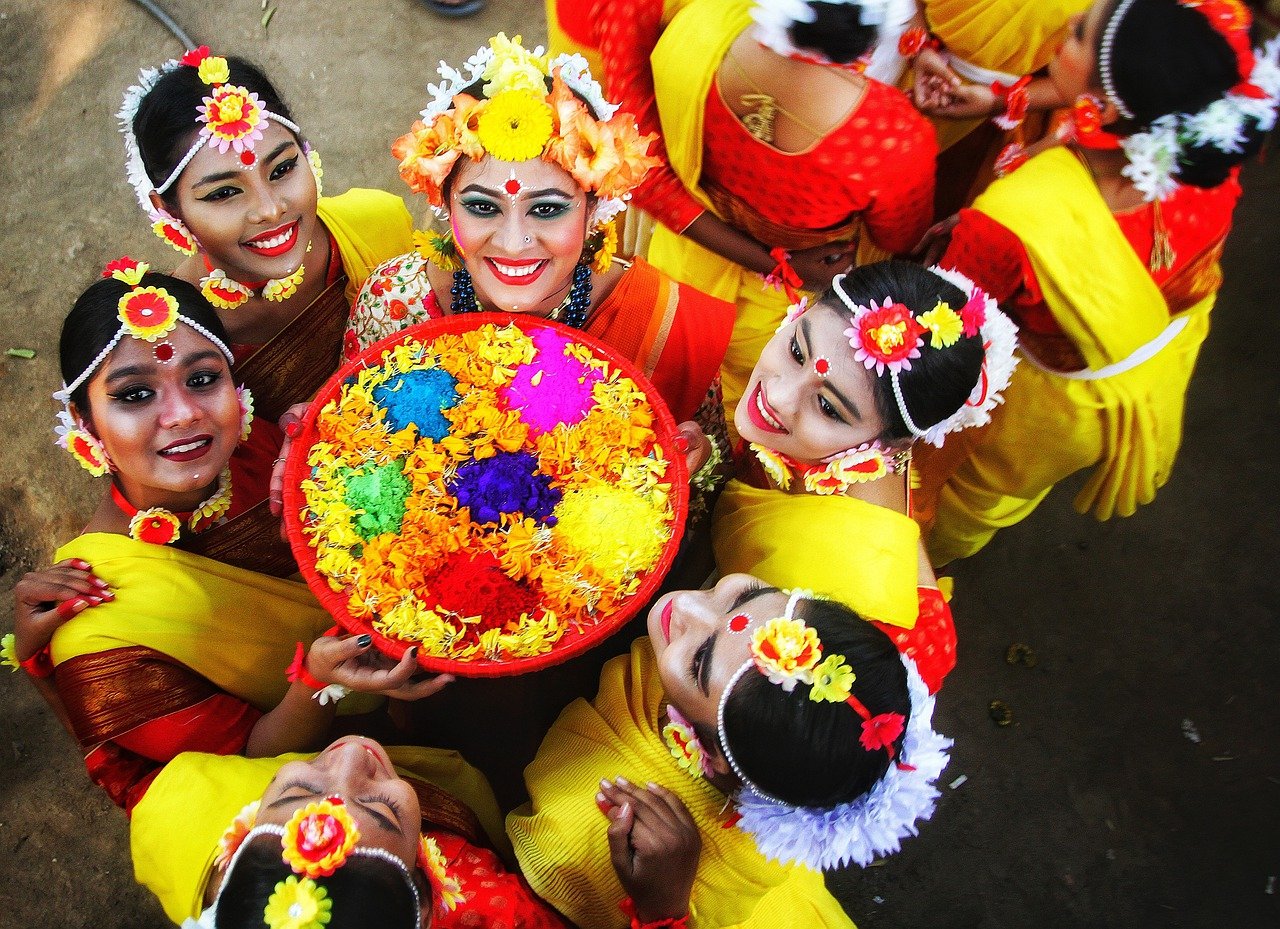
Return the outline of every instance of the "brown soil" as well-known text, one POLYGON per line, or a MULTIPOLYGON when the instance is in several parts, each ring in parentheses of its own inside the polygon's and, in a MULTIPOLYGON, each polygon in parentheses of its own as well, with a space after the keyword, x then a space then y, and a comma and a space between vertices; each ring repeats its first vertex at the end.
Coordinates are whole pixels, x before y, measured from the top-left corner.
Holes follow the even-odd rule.
MULTIPOLYGON (((1280 299, 1269 271, 1280 248, 1272 211, 1280 199, 1280 166, 1253 166, 1226 259, 1227 279, 1192 392, 1181 459, 1160 499, 1134 517, 1101 525, 1070 510, 1071 487, 1062 487, 1036 514, 956 571, 960 660, 939 701, 939 728, 956 739, 949 781, 934 821, 884 865, 832 879, 859 925, 866 927, 1259 927, 1280 925, 1280 809, 1280 705, 1274 697, 1280 651, 1276 449, 1280 447, 1280 370, 1274 360, 1280 299), (1013 643, 1027 644, 1038 659, 1033 668, 1005 663, 1013 643), (998 728, 987 716, 993 698, 1009 705, 1013 725, 998 728)), ((0 83, 0 284, 0 348, 35 348, 36 359, 0 358, 0 592, 76 531, 99 491, 49 442, 58 325, 72 299, 106 261, 126 251, 165 268, 173 258, 144 228, 121 172, 121 148, 112 115, 138 68, 181 50, 139 7, 120 0, 8 0, 0 6, 0 44, 6 51, 0 83)), ((401 191, 386 146, 420 110, 438 58, 456 61, 496 30, 544 35, 541 6, 494 0, 482 16, 457 23, 438 20, 413 0, 268 0, 278 10, 264 31, 260 0, 171 0, 165 6, 196 39, 258 60, 277 80, 324 155, 329 189, 361 185, 401 191)), ((0 674, 0 926, 125 929, 166 925, 158 906, 132 881, 125 820, 86 779, 75 747, 20 675, 0 674)), ((12 606, 3 597, 0 627, 10 628, 12 606)))

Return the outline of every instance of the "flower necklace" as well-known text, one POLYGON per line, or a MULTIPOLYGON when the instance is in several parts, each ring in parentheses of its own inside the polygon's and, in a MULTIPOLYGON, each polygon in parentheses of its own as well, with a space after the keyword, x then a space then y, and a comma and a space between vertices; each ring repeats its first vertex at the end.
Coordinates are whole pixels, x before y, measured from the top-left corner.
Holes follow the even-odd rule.
MULTIPOLYGON (((549 320, 562 322, 570 327, 580 329, 584 326, 591 305, 592 283, 591 267, 586 263, 581 261, 574 267, 572 287, 561 304, 548 315, 549 320)), ((468 270, 464 267, 454 271, 450 293, 452 297, 452 310, 456 313, 468 313, 481 312, 483 308, 476 297, 471 276, 468 270)))
POLYGON ((833 456, 823 462, 811 464, 800 462, 780 452, 752 442, 750 447, 769 478, 783 491, 791 487, 793 470, 802 479, 807 492, 823 495, 844 494, 853 485, 871 482, 889 474, 903 473, 911 458, 910 448, 887 454, 876 442, 872 441, 833 456))
MULTIPOLYGON (((214 268, 207 255, 202 250, 201 258, 208 273, 200 279, 200 291, 211 304, 219 309, 236 309, 257 294, 271 302, 282 302, 293 296, 303 282, 305 271, 305 258, 295 271, 285 277, 257 282, 243 283, 230 278, 223 269, 214 268)), ((312 245, 309 241, 305 254, 312 252, 312 245)))
POLYGON ((192 511, 175 513, 161 506, 140 510, 129 502, 113 481, 110 494, 118 508, 130 518, 129 536, 136 541, 162 545, 174 543, 179 538, 184 521, 192 531, 199 531, 205 523, 216 520, 225 514, 230 507, 232 499, 231 471, 227 466, 220 475, 215 492, 192 511))

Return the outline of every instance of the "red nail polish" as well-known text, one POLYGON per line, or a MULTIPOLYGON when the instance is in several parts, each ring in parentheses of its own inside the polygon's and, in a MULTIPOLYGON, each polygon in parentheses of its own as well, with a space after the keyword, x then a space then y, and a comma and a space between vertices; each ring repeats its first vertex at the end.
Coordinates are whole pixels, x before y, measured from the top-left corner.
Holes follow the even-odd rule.
POLYGON ((302 427, 300 422, 296 421, 290 421, 285 427, 285 432, 288 437, 295 438, 300 434, 302 427))
POLYGON ((684 454, 689 451, 690 445, 688 438, 682 434, 677 434, 674 440, 674 444, 678 452, 684 454))

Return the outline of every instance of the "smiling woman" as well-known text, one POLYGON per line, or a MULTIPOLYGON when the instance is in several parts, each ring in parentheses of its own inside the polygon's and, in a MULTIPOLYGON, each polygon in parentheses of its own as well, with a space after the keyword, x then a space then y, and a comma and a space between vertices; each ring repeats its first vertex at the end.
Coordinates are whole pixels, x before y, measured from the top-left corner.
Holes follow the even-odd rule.
POLYGON ((125 137, 128 179, 156 234, 185 256, 174 274, 198 286, 224 320, 242 377, 253 386, 265 417, 274 422, 287 407, 310 396, 338 363, 343 325, 351 302, 372 267, 409 247, 412 222, 400 198, 378 191, 354 189, 336 197, 321 197, 321 162, 274 86, 260 70, 242 59, 217 57, 202 47, 157 69, 147 69, 127 92, 119 116, 125 137))
POLYGON ((654 160, 646 154, 651 139, 638 135, 632 117, 606 101, 583 61, 565 56, 551 59, 499 34, 458 70, 442 70, 443 81, 415 127, 392 145, 403 179, 449 222, 448 234, 417 233, 418 250, 387 262, 373 272, 353 306, 347 339, 348 357, 413 323, 450 314, 486 310, 556 319, 579 328, 619 349, 651 379, 679 421, 693 417, 712 386, 732 328, 733 307, 669 278, 641 260, 626 263, 613 258, 618 240, 613 219, 654 160))

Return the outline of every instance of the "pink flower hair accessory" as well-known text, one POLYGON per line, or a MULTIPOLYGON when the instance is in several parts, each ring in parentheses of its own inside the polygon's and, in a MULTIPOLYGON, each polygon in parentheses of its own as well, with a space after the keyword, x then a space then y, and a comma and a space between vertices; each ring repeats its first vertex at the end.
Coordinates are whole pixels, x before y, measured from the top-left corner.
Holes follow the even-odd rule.
POLYGON ((882 305, 874 300, 867 306, 853 304, 838 283, 833 282, 833 286, 854 315, 852 326, 843 331, 855 353, 855 359, 879 375, 888 370, 894 373, 911 368, 911 360, 919 357, 924 334, 927 330, 919 324, 909 308, 887 296, 882 305))

